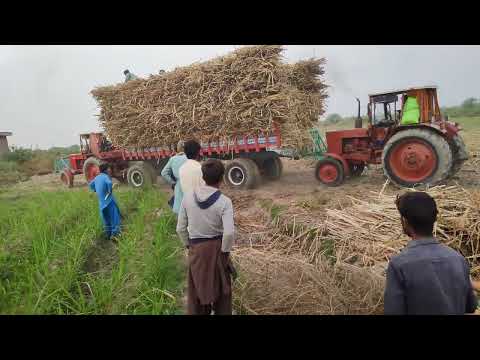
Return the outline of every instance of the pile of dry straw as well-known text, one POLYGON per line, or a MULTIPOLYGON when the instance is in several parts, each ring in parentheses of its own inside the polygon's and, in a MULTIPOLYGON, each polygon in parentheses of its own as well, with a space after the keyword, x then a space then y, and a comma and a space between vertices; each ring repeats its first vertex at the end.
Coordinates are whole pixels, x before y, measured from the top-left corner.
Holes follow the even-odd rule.
MULTIPOLYGON (((315 227, 301 228, 291 221, 281 221, 269 231, 258 245, 239 249, 233 255, 242 276, 237 284, 236 302, 241 307, 251 314, 374 314, 383 312, 383 296, 386 266, 390 257, 400 252, 409 240, 403 234, 395 204, 395 196, 382 193, 373 193, 361 199, 350 197, 351 205, 342 209, 329 209, 325 220, 315 227)), ((439 210, 439 216, 435 231, 439 240, 462 253, 470 263, 473 276, 480 273, 480 192, 471 192, 456 186, 438 186, 427 190, 436 199, 439 210)))
POLYGON ((324 59, 312 59, 292 64, 281 63, 282 46, 252 46, 241 48, 226 56, 185 67, 181 67, 167 73, 112 86, 96 88, 91 92, 101 108, 100 121, 110 139, 115 145, 123 147, 170 147, 178 141, 194 137, 202 141, 224 141, 235 135, 254 134, 272 129, 272 121, 279 123, 286 146, 300 147, 307 138, 306 130, 314 125, 323 112, 327 86, 322 81, 324 59))

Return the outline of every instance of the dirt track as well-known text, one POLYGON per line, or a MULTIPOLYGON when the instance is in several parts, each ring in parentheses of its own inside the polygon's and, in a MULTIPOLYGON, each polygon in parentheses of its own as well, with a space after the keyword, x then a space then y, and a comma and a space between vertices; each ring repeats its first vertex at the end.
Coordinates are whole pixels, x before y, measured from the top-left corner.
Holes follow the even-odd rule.
MULTIPOLYGON (((233 200, 238 237, 237 244, 254 242, 259 236, 268 231, 267 223, 274 212, 281 213, 283 217, 289 217, 293 220, 307 226, 313 226, 323 221, 326 208, 342 208, 350 204, 350 197, 360 198, 370 192, 380 192, 384 186, 386 181, 381 167, 370 167, 358 178, 347 178, 342 186, 332 188, 324 186, 317 181, 314 175, 315 162, 306 160, 295 160, 283 159, 284 170, 283 175, 279 180, 271 182, 265 182, 256 189, 252 190, 235 190, 227 188, 221 189, 233 200)), ((452 184, 457 183, 465 188, 478 187, 480 183, 480 172, 467 162, 457 176, 448 182, 452 184)), ((383 189, 388 193, 399 193, 404 191, 390 184, 383 189)), ((172 190, 160 180, 159 187, 170 194, 172 190)))

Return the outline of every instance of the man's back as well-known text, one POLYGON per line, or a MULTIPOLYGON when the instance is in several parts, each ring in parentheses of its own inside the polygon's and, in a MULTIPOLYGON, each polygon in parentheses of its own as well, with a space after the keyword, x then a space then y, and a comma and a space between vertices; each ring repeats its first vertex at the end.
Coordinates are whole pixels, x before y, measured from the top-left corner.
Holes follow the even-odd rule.
POLYGON ((90 189, 95 192, 99 200, 100 209, 107 207, 113 199, 113 195, 111 195, 112 187, 112 182, 108 176, 103 173, 99 173, 89 184, 90 189))
POLYGON ((194 190, 198 187, 205 185, 205 183, 202 177, 202 172, 200 163, 194 160, 188 159, 182 165, 179 170, 179 179, 182 191, 185 194, 194 190))
POLYGON ((222 194, 216 199, 212 199, 213 195, 219 190, 209 186, 200 186, 195 191, 191 191, 185 194, 178 219, 177 230, 183 241, 187 244, 189 239, 202 238, 214 238, 220 236, 222 237, 222 251, 229 252, 233 246, 234 236, 234 231, 233 208, 231 200, 226 196, 222 194))
POLYGON ((469 267, 465 259, 457 252, 431 238, 429 239, 411 241, 405 249, 391 260, 387 271, 387 282, 385 292, 385 314, 431 314, 442 315, 447 314, 458 315, 476 311, 476 299, 472 289, 469 273, 469 267))

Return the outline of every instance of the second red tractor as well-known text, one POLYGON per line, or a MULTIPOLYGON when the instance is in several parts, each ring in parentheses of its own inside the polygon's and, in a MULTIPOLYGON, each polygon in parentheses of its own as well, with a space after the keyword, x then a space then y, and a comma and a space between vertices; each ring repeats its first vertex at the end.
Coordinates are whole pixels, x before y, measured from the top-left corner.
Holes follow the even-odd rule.
POLYGON ((368 112, 369 125, 363 128, 360 113, 360 103, 358 99, 358 117, 355 122, 355 128, 348 130, 330 131, 326 133, 327 151, 317 163, 315 173, 318 180, 328 186, 339 186, 347 176, 359 176, 368 164, 381 164, 387 177, 394 183, 400 186, 410 187, 421 184, 435 185, 455 175, 468 157, 463 139, 459 133, 461 129, 459 124, 451 122, 441 114, 438 102, 436 86, 406 89, 369 95, 368 112))

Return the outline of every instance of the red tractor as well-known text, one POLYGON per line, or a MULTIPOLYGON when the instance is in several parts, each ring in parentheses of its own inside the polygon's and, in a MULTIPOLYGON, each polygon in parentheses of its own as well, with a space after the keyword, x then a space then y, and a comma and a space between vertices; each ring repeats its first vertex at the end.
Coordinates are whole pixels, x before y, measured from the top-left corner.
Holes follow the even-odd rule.
POLYGON ((152 149, 142 149, 142 151, 130 151, 115 148, 102 133, 80 134, 80 146, 81 152, 78 154, 73 154, 68 157, 69 167, 65 168, 60 176, 63 183, 70 187, 74 186, 73 185, 74 176, 83 173, 88 183, 99 173, 99 166, 102 161, 113 165, 113 177, 122 182, 126 182, 133 187, 147 187, 154 183, 161 169, 166 163, 172 152, 170 151, 152 151, 152 149))
POLYGON ((360 112, 360 103, 358 99, 358 116, 355 122, 355 129, 326 132, 327 150, 317 164, 315 174, 318 180, 328 186, 339 186, 346 176, 360 176, 367 164, 382 164, 386 176, 394 183, 400 186, 411 187, 417 185, 435 185, 455 175, 468 157, 464 142, 459 133, 461 129, 457 123, 450 122, 447 118, 442 116, 438 102, 436 87, 420 87, 369 95, 368 112, 369 125, 364 129, 360 112))

